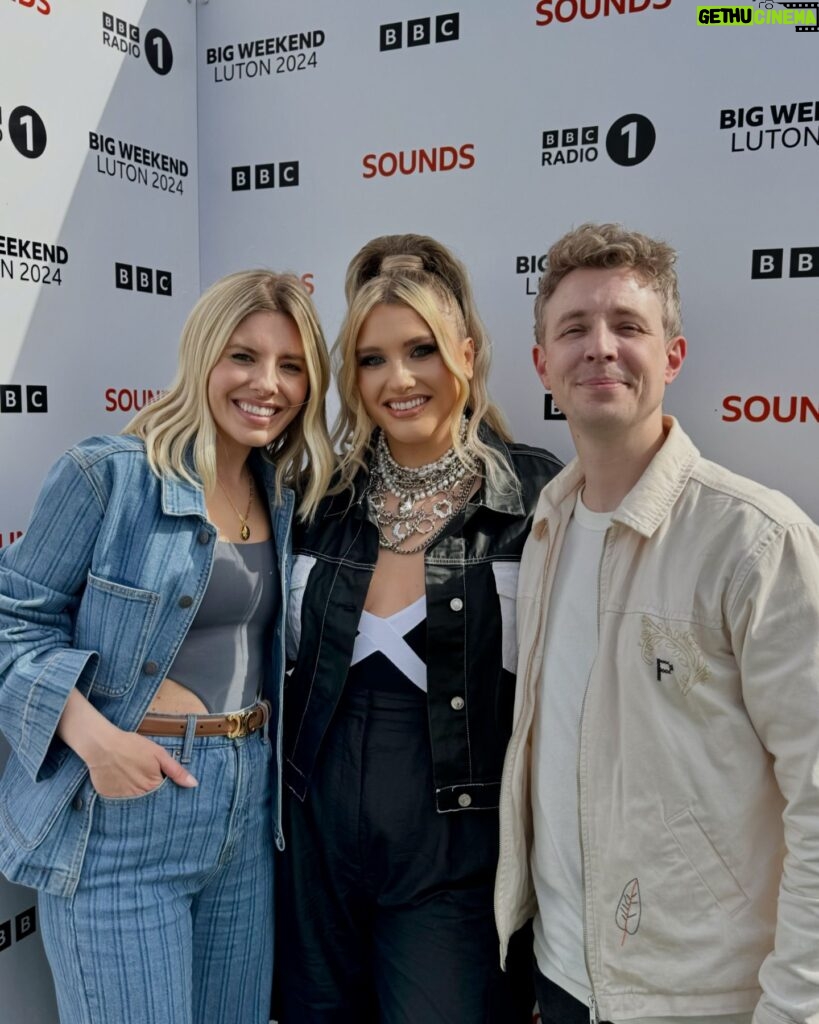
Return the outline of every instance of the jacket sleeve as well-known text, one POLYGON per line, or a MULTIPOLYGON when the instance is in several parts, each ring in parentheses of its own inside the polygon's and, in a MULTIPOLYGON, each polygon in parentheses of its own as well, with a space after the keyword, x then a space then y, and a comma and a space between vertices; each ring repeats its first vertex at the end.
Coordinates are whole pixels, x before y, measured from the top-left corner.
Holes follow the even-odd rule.
POLYGON ((772 528, 772 535, 750 554, 750 565, 729 610, 735 653, 739 662, 745 704, 758 735, 773 758, 773 769, 785 803, 783 818, 786 849, 779 889, 775 947, 762 964, 759 977, 763 993, 753 1017, 753 1024, 819 1024, 819 528, 805 521, 785 528, 772 528))
POLYGON ((72 648, 74 616, 83 591, 104 509, 103 498, 69 451, 55 464, 45 481, 24 536, 4 550, 0 566, 0 728, 28 773, 37 782, 51 773, 46 758, 67 699, 74 686, 87 694, 97 671, 98 653, 72 648))

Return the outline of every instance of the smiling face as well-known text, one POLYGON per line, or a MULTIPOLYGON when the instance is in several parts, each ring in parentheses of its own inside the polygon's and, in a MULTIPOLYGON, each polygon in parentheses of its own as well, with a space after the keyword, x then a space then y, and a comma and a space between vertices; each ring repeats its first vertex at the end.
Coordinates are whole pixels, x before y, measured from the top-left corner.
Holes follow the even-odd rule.
POLYGON ((599 441, 608 444, 615 440, 629 445, 632 449, 649 448, 662 436, 662 401, 666 385, 676 377, 685 356, 686 344, 684 337, 665 338, 662 302, 655 291, 641 282, 630 269, 582 269, 573 270, 560 282, 547 303, 542 343, 532 349, 536 370, 545 387, 552 392, 557 405, 566 416, 576 442, 599 441))
MULTIPOLYGON (((394 457, 403 466, 420 466, 435 460, 452 446, 451 427, 459 392, 458 381, 445 363, 434 335, 426 321, 408 305, 383 303, 375 305, 364 321, 356 342, 357 386, 365 411, 374 424, 382 428, 394 457)), ((467 379, 471 378, 474 351, 472 340, 454 338, 454 324, 451 335, 447 340, 467 379)))
POLYGON ((294 322, 289 316, 278 312, 260 311, 246 316, 234 331, 211 372, 208 382, 208 402, 218 436, 217 453, 224 457, 245 459, 251 448, 267 445, 282 433, 298 414, 307 398, 309 383, 302 339, 294 322))

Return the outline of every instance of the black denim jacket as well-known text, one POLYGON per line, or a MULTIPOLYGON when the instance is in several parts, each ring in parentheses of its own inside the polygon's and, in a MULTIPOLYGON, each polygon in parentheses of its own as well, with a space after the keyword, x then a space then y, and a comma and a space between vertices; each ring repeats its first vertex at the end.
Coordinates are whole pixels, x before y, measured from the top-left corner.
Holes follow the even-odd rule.
MULTIPOLYGON (((426 551, 428 717, 433 760, 436 808, 439 812, 498 807, 503 758, 511 729, 516 664, 515 595, 520 557, 540 490, 562 468, 559 461, 547 451, 518 444, 507 445, 486 429, 482 438, 505 455, 517 479, 507 477, 508 489, 495 489, 488 479, 426 551)), ((379 550, 377 529, 367 516, 366 493, 368 473, 362 470, 355 479, 355 489, 326 499, 312 524, 294 533, 294 562, 289 616, 291 636, 301 635, 294 670, 285 687, 284 723, 285 783, 300 800, 305 798, 319 750, 343 691, 360 618, 379 550)))

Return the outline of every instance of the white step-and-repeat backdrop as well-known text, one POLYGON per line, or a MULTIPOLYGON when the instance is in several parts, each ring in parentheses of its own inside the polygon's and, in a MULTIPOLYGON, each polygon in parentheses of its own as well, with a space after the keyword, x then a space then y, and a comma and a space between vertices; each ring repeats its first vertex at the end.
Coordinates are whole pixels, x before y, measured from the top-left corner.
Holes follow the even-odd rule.
MULTIPOLYGON (((226 272, 256 264, 293 271, 311 288, 331 341, 343 316, 343 274, 350 256, 374 234, 409 231, 433 234, 467 262, 495 347, 492 387, 519 438, 570 456, 569 434, 531 370, 532 304, 544 253, 555 237, 584 220, 617 220, 668 240, 678 248, 689 359, 666 402, 708 456, 788 492, 819 518, 819 485, 815 465, 819 396, 819 218, 816 205, 819 147, 818 4, 748 0, 757 13, 751 25, 703 25, 691 0, 332 0, 82 0, 4 0, 0 6, 0 316, 0 546, 24 532, 32 502, 48 466, 67 445, 91 433, 115 432, 171 378, 180 325, 201 289, 226 272)), ((34 894, 0 881, 0 1017, 7 1024, 53 1024, 57 1017, 39 944, 34 894)))

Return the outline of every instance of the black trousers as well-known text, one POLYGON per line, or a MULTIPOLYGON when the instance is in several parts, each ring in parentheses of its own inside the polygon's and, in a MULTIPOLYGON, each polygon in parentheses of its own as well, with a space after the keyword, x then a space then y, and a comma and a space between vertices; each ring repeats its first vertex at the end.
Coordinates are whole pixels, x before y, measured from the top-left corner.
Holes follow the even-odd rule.
MULTIPOLYGON (((535 964, 534 969, 534 981, 540 1015, 541 1024, 589 1024, 589 1008, 542 974, 535 964)), ((603 1020, 600 1024, 609 1024, 603 1020)))
POLYGON ((499 835, 496 811, 436 813, 425 695, 364 692, 346 694, 331 726, 304 804, 289 794, 285 801, 286 850, 277 869, 279 923, 276 956, 282 1024, 530 1024, 533 1004, 530 937, 518 937, 510 974, 500 972, 498 942, 493 915, 493 892, 499 835))

